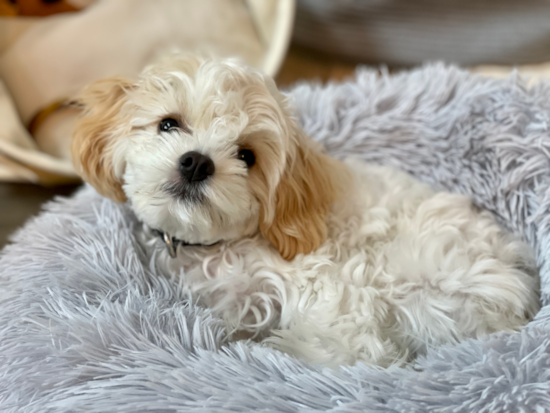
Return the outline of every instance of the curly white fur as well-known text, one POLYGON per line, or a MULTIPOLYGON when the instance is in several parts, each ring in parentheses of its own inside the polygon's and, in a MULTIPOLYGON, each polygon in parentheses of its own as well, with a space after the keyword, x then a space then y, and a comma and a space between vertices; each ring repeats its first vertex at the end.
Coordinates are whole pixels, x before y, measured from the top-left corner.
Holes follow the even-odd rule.
POLYGON ((479 211, 466 196, 434 191, 405 174, 389 168, 348 161, 354 177, 342 199, 335 204, 329 217, 329 237, 314 253, 298 256, 291 262, 284 261, 271 244, 259 235, 225 243, 220 246, 181 248, 178 261, 170 261, 173 272, 183 268, 187 284, 234 329, 271 334, 263 341, 274 347, 312 362, 332 366, 360 361, 383 366, 403 362, 426 351, 426 347, 473 337, 480 337, 491 332, 514 329, 526 323, 538 310, 535 264, 530 247, 501 230, 488 212, 479 211))
POLYGON ((203 297, 205 304, 222 316, 233 332, 245 331, 278 349, 319 364, 332 366, 362 362, 383 366, 406 361, 434 345, 485 335, 494 331, 515 329, 527 322, 538 310, 534 258, 528 246, 503 231, 488 212, 479 211, 465 196, 437 192, 400 171, 348 160, 343 163, 328 159, 297 126, 285 101, 270 79, 234 61, 220 62, 175 56, 146 69, 139 80, 94 85, 82 96, 87 112, 76 132, 73 152, 77 169, 102 193, 120 201, 128 200, 142 222, 191 243, 222 242, 213 247, 181 247, 176 261, 164 254, 159 258, 175 272, 181 272, 186 284, 203 297), (212 157, 217 172, 199 188, 201 199, 188 199, 177 166, 181 154, 195 150, 212 157), (242 147, 253 149, 258 163, 249 169, 236 155, 242 147), (167 117, 177 118, 182 126, 175 131, 159 132, 158 122, 167 117), (166 189, 181 186, 182 196, 166 189))

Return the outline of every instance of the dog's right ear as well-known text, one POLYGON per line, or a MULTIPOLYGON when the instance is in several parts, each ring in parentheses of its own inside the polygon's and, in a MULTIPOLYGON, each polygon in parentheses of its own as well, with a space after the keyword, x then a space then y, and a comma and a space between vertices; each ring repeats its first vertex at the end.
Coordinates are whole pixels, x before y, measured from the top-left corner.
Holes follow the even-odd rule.
POLYGON ((126 133, 125 128, 129 127, 129 120, 120 112, 127 99, 127 92, 134 87, 129 80, 122 78, 110 78, 93 83, 85 89, 77 99, 77 103, 82 106, 84 111, 82 116, 76 123, 72 143, 72 159, 76 170, 83 179, 94 187, 100 194, 117 202, 123 202, 127 199, 122 187, 122 182, 116 172, 113 157, 114 143, 126 133))

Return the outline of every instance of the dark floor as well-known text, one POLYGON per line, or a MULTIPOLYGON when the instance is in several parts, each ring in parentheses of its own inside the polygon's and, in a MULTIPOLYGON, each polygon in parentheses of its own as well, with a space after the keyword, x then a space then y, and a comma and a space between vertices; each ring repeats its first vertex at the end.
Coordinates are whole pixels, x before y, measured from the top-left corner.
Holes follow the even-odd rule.
MULTIPOLYGON (((18 184, 0 183, 0 249, 6 244, 10 235, 32 216, 36 215, 40 211, 42 204, 57 195, 69 195, 77 188, 73 186, 50 188, 45 188, 29 184, 18 184)), ((279 86, 285 87, 301 79, 328 81, 326 80, 340 80, 344 77, 348 76, 354 71, 354 64, 333 59, 329 57, 319 55, 292 45, 288 53, 276 79, 279 86)))
POLYGON ((31 217, 37 214, 40 210, 43 203, 51 199, 56 195, 69 195, 76 190, 77 186, 64 186, 53 188, 45 188, 29 184, 0 183, 0 248, 6 244, 10 235, 31 217))

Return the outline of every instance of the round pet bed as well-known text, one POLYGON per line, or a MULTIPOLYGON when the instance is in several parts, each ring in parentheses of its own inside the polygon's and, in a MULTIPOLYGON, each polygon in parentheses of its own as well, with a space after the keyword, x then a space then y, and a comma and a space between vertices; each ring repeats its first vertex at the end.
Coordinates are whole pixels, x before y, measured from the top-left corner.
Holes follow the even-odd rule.
POLYGON ((181 287, 179 279, 162 273, 135 240, 137 222, 128 210, 100 197, 89 187, 70 199, 57 199, 13 237, 14 243, 3 250, 0 261, 0 410, 8 412, 245 412, 365 412, 478 412, 542 411, 550 409, 550 141, 550 85, 540 83, 528 90, 519 79, 493 80, 441 65, 433 65, 391 77, 371 71, 360 71, 352 82, 324 87, 305 84, 291 90, 300 123, 336 157, 353 154, 367 161, 394 165, 435 186, 471 195, 478 205, 492 211, 507 228, 525 238, 536 251, 540 268, 543 307, 536 319, 518 333, 498 333, 482 339, 434 349, 409 368, 377 369, 360 364, 336 370, 318 368, 253 342, 227 343, 222 323, 181 287))

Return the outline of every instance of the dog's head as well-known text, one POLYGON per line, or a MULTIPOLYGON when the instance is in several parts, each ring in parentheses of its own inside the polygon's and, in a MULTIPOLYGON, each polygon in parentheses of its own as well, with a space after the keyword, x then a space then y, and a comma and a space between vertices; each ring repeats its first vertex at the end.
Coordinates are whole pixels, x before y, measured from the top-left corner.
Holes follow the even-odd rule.
POLYGON ((79 99, 86 110, 76 126, 72 150, 74 163, 81 176, 103 195, 119 202, 129 201, 137 216, 148 225, 190 243, 210 244, 222 240, 230 240, 253 234, 259 230, 269 239, 287 260, 299 253, 308 253, 317 248, 326 236, 326 216, 336 196, 335 172, 336 162, 321 153, 290 116, 285 98, 277 89, 272 79, 233 60, 215 61, 187 56, 171 56, 145 70, 137 80, 113 78, 97 82, 86 88, 79 99))

